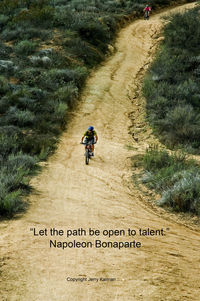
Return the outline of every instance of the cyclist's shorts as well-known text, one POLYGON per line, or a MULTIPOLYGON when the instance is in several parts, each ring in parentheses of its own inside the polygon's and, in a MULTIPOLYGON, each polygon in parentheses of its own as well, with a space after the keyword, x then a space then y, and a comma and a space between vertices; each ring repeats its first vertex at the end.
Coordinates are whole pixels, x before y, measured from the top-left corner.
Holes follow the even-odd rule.
POLYGON ((93 145, 95 142, 95 138, 94 137, 90 138, 85 137, 83 142, 86 143, 91 142, 93 145))

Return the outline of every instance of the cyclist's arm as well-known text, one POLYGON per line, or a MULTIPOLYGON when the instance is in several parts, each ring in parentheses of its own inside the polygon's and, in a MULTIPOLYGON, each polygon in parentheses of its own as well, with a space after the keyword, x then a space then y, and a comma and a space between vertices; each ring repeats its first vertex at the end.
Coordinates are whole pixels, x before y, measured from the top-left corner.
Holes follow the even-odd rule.
POLYGON ((98 141, 98 137, 96 133, 95 135, 96 143, 98 141))
POLYGON ((85 132, 82 137, 81 140, 81 142, 83 142, 85 135, 86 137, 86 132, 85 132))

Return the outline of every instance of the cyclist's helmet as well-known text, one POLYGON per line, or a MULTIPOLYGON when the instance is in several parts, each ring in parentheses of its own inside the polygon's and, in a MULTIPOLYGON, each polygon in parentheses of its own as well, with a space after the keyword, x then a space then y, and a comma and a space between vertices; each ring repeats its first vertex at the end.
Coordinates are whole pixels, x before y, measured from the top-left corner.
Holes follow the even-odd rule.
POLYGON ((93 131, 94 129, 94 127, 93 126, 89 126, 88 129, 89 131, 93 131))

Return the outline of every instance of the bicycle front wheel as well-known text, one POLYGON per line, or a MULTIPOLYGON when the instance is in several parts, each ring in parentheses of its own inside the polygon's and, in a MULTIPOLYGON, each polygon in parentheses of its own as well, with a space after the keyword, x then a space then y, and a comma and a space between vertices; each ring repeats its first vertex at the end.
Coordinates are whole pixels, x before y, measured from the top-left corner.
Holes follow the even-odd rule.
POLYGON ((86 149, 85 156, 85 162, 87 166, 89 164, 89 160, 90 156, 89 153, 89 149, 86 149))

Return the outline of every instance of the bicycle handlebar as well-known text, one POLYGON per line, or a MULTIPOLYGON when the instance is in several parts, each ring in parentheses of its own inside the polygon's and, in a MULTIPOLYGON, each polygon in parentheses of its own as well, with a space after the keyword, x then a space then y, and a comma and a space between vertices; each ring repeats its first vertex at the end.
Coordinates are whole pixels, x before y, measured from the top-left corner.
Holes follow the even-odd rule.
POLYGON ((90 143, 92 142, 86 143, 82 142, 79 144, 87 145, 92 144, 96 144, 98 142, 90 143))

